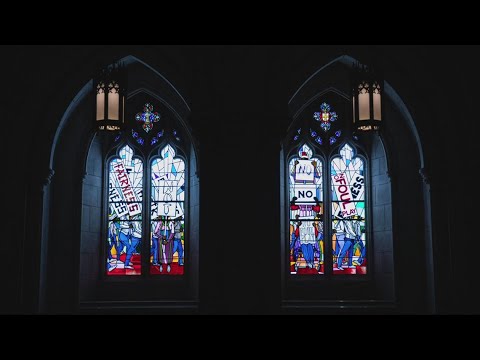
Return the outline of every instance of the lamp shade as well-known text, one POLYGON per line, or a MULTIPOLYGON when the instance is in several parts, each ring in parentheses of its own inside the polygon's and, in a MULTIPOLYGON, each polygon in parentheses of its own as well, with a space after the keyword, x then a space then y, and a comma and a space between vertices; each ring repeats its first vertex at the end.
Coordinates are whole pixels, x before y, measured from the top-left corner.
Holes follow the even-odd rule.
POLYGON ((119 130, 123 127, 124 121, 124 115, 126 87, 126 78, 124 74, 123 68, 113 64, 112 66, 102 71, 101 75, 97 79, 95 83, 96 93, 96 107, 95 126, 98 131, 114 131, 119 130))
POLYGON ((353 67, 352 84, 353 125, 356 130, 362 132, 376 131, 380 130, 383 116, 382 115, 382 103, 383 81, 380 76, 365 66, 360 66, 356 65, 353 67))

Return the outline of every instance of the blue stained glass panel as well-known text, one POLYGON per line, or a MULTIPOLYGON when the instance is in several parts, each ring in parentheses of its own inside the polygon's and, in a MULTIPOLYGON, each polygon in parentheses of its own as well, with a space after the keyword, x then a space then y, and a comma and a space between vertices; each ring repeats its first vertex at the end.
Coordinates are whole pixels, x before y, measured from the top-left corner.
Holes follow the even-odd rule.
POLYGON ((362 159, 354 156, 354 151, 352 147, 347 144, 341 148, 339 157, 334 158, 331 162, 331 179, 332 187, 331 191, 332 201, 332 227, 333 233, 332 240, 333 262, 333 275, 362 275, 367 273, 367 258, 366 254, 367 244, 365 225, 365 190, 364 163, 362 159))
POLYGON ((107 247, 106 272, 108 276, 131 275, 141 275, 141 258, 142 216, 143 176, 143 164, 141 160, 133 157, 134 153, 132 148, 127 145, 120 149, 118 158, 114 158, 109 164, 108 216, 107 227, 107 247))
POLYGON ((323 164, 321 160, 313 156, 313 150, 306 144, 299 148, 298 156, 293 157, 289 164, 289 216, 290 226, 288 242, 290 251, 289 256, 289 262, 290 274, 295 275, 324 274, 323 207, 323 164))
POLYGON ((150 247, 151 251, 150 262, 150 274, 155 275, 183 275, 184 271, 185 221, 184 217, 185 195, 185 162, 180 158, 176 157, 176 151, 170 144, 161 150, 161 157, 156 158, 152 161, 151 170, 152 175, 151 184, 151 220, 150 247))

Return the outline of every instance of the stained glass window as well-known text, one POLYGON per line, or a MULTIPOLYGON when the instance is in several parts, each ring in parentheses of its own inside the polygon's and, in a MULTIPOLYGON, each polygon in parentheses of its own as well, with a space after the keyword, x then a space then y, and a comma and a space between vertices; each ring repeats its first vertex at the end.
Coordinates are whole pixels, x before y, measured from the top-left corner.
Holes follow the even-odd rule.
POLYGON ((364 163, 359 157, 355 157, 353 148, 346 144, 340 149, 340 157, 335 157, 331 162, 331 167, 330 171, 332 188, 331 194, 332 204, 331 202, 333 266, 334 274, 366 274, 367 270, 366 247, 365 214, 365 186, 364 163))
POLYGON ((150 248, 150 273, 156 275, 183 275, 184 271, 184 267, 185 221, 184 217, 185 195, 185 162, 180 158, 176 157, 176 152, 172 146, 168 145, 161 150, 161 157, 153 160, 151 167, 151 221, 150 248))
POLYGON ((289 210, 290 224, 289 238, 290 246, 290 274, 324 274, 324 268, 323 205, 323 169, 321 160, 313 156, 312 150, 309 146, 304 144, 300 148, 297 156, 293 157, 290 161, 289 166, 289 192, 290 206, 289 210))
POLYGON ((111 160, 108 167, 109 171, 108 206, 107 247, 107 275, 111 276, 118 275, 141 275, 141 269, 142 212, 143 184, 143 164, 141 160, 134 157, 134 150, 127 145, 119 150, 118 156, 111 160))
POLYGON ((305 114, 301 116, 287 138, 293 154, 288 160, 288 172, 289 176, 288 189, 288 238, 286 246, 288 257, 289 275, 323 275, 323 278, 333 275, 367 275, 367 245, 366 216, 366 188, 365 161, 354 146, 345 141, 350 138, 361 143, 346 119, 345 104, 327 96, 331 103, 324 101, 311 104, 305 114))
POLYGON ((107 276, 124 275, 142 275, 146 277, 162 275, 185 275, 185 195, 186 181, 185 174, 186 162, 178 152, 185 147, 183 129, 177 127, 169 115, 162 116, 154 110, 162 110, 162 106, 151 101, 141 101, 146 98, 139 98, 136 104, 142 104, 142 111, 132 108, 124 129, 116 134, 114 143, 131 145, 114 145, 120 148, 108 165, 108 206, 106 264, 106 272, 107 276), (149 158, 149 165, 144 168, 142 162, 149 158), (144 177, 151 180, 143 181, 144 177))

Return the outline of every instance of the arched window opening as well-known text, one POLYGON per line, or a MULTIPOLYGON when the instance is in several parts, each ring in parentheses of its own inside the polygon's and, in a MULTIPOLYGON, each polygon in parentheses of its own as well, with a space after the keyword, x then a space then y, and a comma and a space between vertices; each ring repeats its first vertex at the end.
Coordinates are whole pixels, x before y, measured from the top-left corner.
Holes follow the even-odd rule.
MULTIPOLYGON (((125 94, 122 125, 117 129, 99 129, 93 137, 86 155, 86 173, 82 188, 82 219, 80 244, 79 295, 80 308, 110 307, 112 302, 125 301, 129 303, 151 301, 162 307, 165 301, 192 301, 191 306, 195 308, 198 295, 199 191, 197 147, 187 120, 191 110, 172 84, 151 68, 133 58, 127 61, 128 90, 125 94)), ((85 102, 85 106, 80 106, 83 116, 88 116, 91 103, 85 102)))
POLYGON ((282 306, 287 309, 361 306, 366 309, 381 308, 397 309, 400 304, 414 303, 415 299, 402 298, 400 294, 408 282, 420 288, 423 280, 416 277, 407 264, 420 264, 423 254, 404 251, 406 246, 420 248, 423 240, 428 242, 428 236, 422 239, 422 232, 406 230, 423 227, 423 206, 420 201, 422 185, 417 172, 422 163, 422 150, 411 117, 397 94, 386 81, 381 107, 373 92, 373 113, 382 113, 382 126, 370 132, 358 127, 353 101, 359 100, 352 96, 351 78, 353 59, 347 56, 338 58, 316 72, 295 92, 288 104, 292 120, 283 140, 280 155, 281 164, 280 193, 281 211, 282 281, 282 306), (317 168, 313 177, 311 169, 317 168))
POLYGON ((105 140, 111 148, 110 152, 119 151, 108 164, 108 190, 103 193, 108 194, 107 229, 107 263, 106 272, 108 276, 131 275, 184 275, 185 216, 186 168, 185 156, 176 154, 184 143, 182 133, 176 126, 167 109, 155 100, 142 94, 130 100, 124 127, 121 131, 108 136, 105 140), (144 169, 143 164, 150 160, 150 167, 144 169), (137 111, 140 104, 142 111, 137 111), (142 179, 151 179, 149 182, 142 179))
POLYGON ((327 94, 312 102, 304 111, 298 125, 290 137, 289 146, 292 154, 288 164, 289 186, 288 192, 289 210, 288 268, 291 276, 309 275, 367 275, 367 233, 368 202, 366 198, 366 157, 357 154, 357 148, 361 148, 362 137, 356 134, 347 120, 349 114, 349 102, 333 94, 327 94))

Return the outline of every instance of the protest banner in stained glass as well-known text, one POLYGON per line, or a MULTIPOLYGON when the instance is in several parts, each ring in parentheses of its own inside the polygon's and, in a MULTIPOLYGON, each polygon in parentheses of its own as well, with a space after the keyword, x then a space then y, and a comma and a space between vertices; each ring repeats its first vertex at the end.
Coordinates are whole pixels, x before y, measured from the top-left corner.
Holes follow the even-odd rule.
POLYGON ((323 167, 321 159, 313 157, 313 151, 306 143, 300 147, 297 156, 291 159, 289 166, 289 213, 290 217, 289 234, 289 260, 290 275, 324 274, 324 253, 323 228, 323 167))
POLYGON ((354 156, 354 149, 346 143, 340 150, 340 157, 335 157, 331 162, 331 186, 332 205, 331 209, 332 225, 332 229, 333 275, 345 275, 366 274, 367 272, 365 217, 365 182, 364 163, 362 159, 354 156))
POLYGON ((185 221, 184 216, 185 194, 185 162, 180 158, 176 157, 176 153, 174 149, 171 145, 167 145, 161 151, 161 157, 153 160, 151 167, 151 221, 150 248, 150 274, 155 275, 184 275, 184 270, 185 221))
POLYGON ((133 149, 127 145, 120 149, 118 157, 111 160, 109 164, 108 212, 106 273, 110 276, 121 275, 141 275, 141 269, 142 212, 143 182, 143 164, 141 160, 134 157, 133 149))

